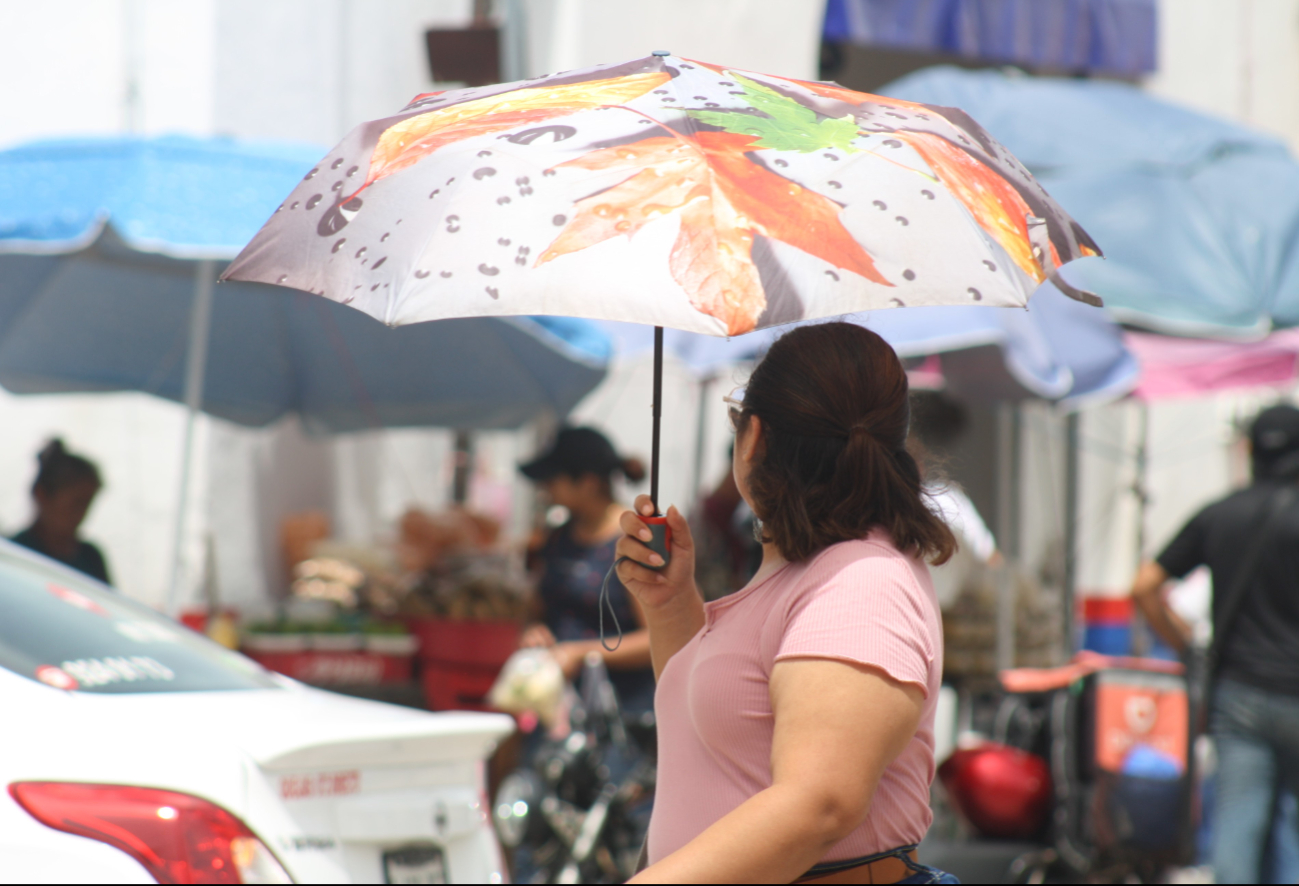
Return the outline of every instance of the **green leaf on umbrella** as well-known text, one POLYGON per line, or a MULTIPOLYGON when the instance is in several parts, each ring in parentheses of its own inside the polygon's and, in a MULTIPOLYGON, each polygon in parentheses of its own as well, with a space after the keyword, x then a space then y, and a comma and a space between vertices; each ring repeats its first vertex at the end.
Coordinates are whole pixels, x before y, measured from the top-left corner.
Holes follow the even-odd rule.
POLYGON ((859 133, 858 125, 850 115, 840 118, 825 118, 803 105, 767 87, 732 72, 731 76, 740 84, 750 105, 762 114, 747 113, 742 111, 687 109, 691 117, 729 132, 758 137, 754 147, 807 153, 834 148, 851 154, 860 150, 852 144, 859 133))

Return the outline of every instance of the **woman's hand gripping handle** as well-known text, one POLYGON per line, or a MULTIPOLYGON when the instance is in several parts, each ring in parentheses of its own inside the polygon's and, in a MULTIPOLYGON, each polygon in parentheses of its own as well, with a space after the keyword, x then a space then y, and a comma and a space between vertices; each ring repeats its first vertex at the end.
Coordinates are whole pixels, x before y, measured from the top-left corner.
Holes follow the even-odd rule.
POLYGON ((623 513, 619 524, 625 534, 616 545, 617 577, 641 605, 650 631, 651 647, 656 677, 668 660, 703 626, 702 600, 694 580, 695 549, 689 525, 683 515, 674 507, 669 507, 663 520, 671 541, 670 557, 665 558, 654 550, 655 532, 646 521, 655 514, 654 504, 647 495, 636 498, 635 510, 623 513))

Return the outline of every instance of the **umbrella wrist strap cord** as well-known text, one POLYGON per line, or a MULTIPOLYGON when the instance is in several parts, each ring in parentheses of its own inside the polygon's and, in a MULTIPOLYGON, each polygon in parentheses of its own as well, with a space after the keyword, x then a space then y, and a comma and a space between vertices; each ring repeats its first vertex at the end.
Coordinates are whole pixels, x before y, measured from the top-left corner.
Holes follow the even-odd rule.
POLYGON ((616 613, 609 598, 609 584, 616 572, 617 567, 624 561, 633 561, 630 557, 623 556, 616 559, 606 574, 602 584, 598 606, 599 620, 599 632, 601 644, 606 651, 613 652, 620 648, 623 637, 621 626, 616 613), (616 643, 611 647, 607 641, 604 626, 604 615, 607 607, 618 635, 616 643))

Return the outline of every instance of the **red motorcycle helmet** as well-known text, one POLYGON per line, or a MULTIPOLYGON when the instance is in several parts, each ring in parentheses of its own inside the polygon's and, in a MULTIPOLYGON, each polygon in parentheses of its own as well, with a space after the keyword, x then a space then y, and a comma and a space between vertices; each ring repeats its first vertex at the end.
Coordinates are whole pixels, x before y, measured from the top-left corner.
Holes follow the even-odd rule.
POLYGON ((953 805, 983 836, 1008 839, 1029 839, 1040 833, 1046 823, 1052 796, 1052 784, 1049 766, 1041 757, 1001 744, 987 742, 974 747, 955 751, 939 768, 938 773, 953 805))

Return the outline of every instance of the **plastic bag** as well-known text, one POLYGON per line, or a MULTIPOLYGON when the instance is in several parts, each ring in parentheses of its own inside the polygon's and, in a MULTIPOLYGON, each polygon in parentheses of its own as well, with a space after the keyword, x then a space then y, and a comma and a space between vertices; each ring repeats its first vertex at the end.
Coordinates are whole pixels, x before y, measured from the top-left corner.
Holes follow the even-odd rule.
POLYGON ((565 683, 563 672, 553 655, 545 648, 527 648, 516 651, 505 663, 487 697, 488 703, 497 709, 511 714, 534 713, 548 728, 553 726, 559 711, 565 683))

